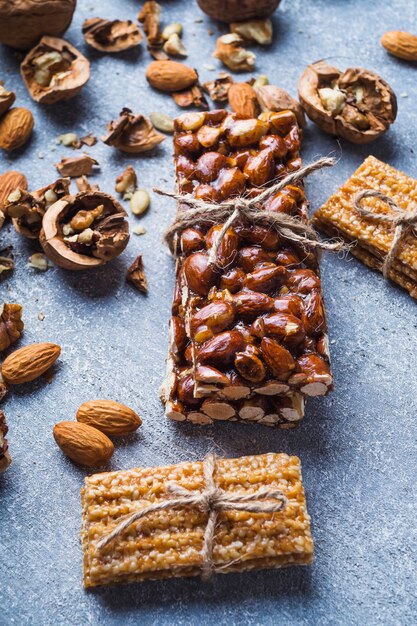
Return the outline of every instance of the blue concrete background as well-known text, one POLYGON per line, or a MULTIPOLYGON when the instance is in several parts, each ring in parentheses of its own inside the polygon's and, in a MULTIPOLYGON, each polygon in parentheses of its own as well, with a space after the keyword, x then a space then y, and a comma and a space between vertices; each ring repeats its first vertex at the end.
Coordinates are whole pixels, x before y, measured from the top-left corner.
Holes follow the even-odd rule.
MULTIPOLYGON (((82 275, 54 268, 40 275, 26 265, 36 246, 18 237, 10 225, 0 232, 1 244, 14 244, 17 270, 0 286, 2 298, 24 304, 25 335, 19 346, 35 341, 55 341, 63 347, 51 385, 42 380, 15 389, 5 401, 13 466, 0 480, 0 625, 186 625, 190 624, 255 625, 409 625, 415 620, 412 572, 415 561, 415 515, 413 493, 416 471, 414 439, 417 390, 415 367, 417 329, 415 301, 355 260, 326 256, 322 265, 336 387, 331 397, 311 401, 300 429, 286 432, 263 427, 220 424, 203 428, 175 424, 165 420, 158 396, 167 348, 167 328, 174 278, 173 264, 161 242, 163 230, 173 218, 175 208, 169 200, 153 195, 151 209, 141 222, 149 231, 143 237, 133 235, 125 254, 108 266, 82 275), (144 419, 138 434, 119 441, 110 469, 201 459, 209 449, 228 456, 281 450, 301 456, 316 549, 314 566, 218 577, 208 585, 196 579, 140 584, 85 592, 82 587, 79 490, 86 474, 66 459, 52 440, 53 425, 62 419, 73 419, 78 406, 86 400, 107 397, 134 407, 144 419), (149 294, 146 298, 124 283, 125 270, 139 253, 143 253, 149 282, 149 294)), ((270 49, 257 49, 257 70, 295 95, 298 77, 309 62, 325 57, 338 67, 363 66, 381 73, 399 96, 398 120, 384 138, 362 148, 324 136, 311 122, 306 129, 303 153, 305 161, 331 153, 341 159, 336 167, 313 176, 306 183, 312 208, 318 207, 370 153, 416 177, 415 143, 417 138, 416 89, 417 68, 388 56, 378 41, 383 32, 394 28, 417 32, 415 3, 408 0, 284 0, 274 18, 274 42, 270 49)), ((91 82, 75 100, 52 107, 37 106, 29 98, 19 76, 19 59, 11 50, 0 50, 0 76, 17 94, 17 104, 31 108, 37 121, 31 144, 12 155, 1 154, 1 171, 16 167, 26 173, 32 190, 57 178, 53 163, 74 152, 55 143, 56 136, 66 131, 104 133, 105 124, 127 105, 137 112, 166 111, 174 116, 178 111, 170 97, 150 90, 144 75, 149 58, 145 48, 116 56, 102 55, 84 46, 80 30, 86 17, 135 18, 140 5, 136 0, 81 0, 66 38, 91 58, 91 82)), ((137 170, 141 187, 174 186, 170 137, 154 155, 130 158, 100 143, 88 150, 102 166, 95 179, 104 191, 113 191, 115 177, 131 162, 137 170)), ((189 63, 199 69, 202 82, 216 76, 221 64, 210 57, 219 29, 189 0, 163 2, 163 22, 182 21, 189 63), (214 66, 216 71, 206 70, 204 62, 214 66)))

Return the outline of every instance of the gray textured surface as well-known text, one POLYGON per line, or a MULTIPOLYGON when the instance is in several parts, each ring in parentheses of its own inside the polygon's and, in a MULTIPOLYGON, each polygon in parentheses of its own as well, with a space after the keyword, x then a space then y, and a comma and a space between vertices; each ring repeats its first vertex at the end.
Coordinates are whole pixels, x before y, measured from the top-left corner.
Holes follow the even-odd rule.
MULTIPOLYGON (((417 392, 415 365, 417 329, 415 301, 356 261, 327 256, 323 263, 323 280, 329 320, 336 390, 329 398, 312 401, 300 429, 286 432, 255 426, 220 425, 207 428, 170 424, 164 418, 157 391, 163 374, 167 342, 167 326, 174 278, 173 265, 160 241, 163 230, 173 217, 172 203, 154 196, 151 210, 143 220, 148 234, 133 238, 126 252, 117 261, 97 271, 79 275, 53 269, 41 275, 26 266, 34 247, 16 236, 10 226, 0 233, 1 242, 15 244, 16 272, 0 287, 4 298, 24 304, 25 333, 20 346, 34 341, 55 341, 63 346, 52 384, 41 381, 17 388, 6 401, 13 466, 0 480, 0 625, 172 624, 393 625, 411 624, 416 613, 413 604, 413 553, 415 450, 413 442, 417 392), (300 455, 316 545, 316 560, 312 568, 223 576, 208 585, 192 580, 124 586, 86 593, 82 588, 81 553, 78 538, 80 519, 79 490, 86 473, 66 460, 52 440, 52 425, 63 419, 73 419, 77 407, 87 399, 104 397, 116 399, 137 409, 145 421, 137 436, 122 440, 117 446, 111 469, 167 463, 202 457, 210 448, 230 456, 278 450, 300 455), (125 270, 139 252, 143 252, 149 281, 149 297, 144 297, 123 283, 125 270)), ((416 176, 414 148, 417 140, 416 68, 388 57, 377 41, 387 29, 417 30, 415 2, 295 0, 283 2, 274 19, 276 37, 270 51, 259 51, 258 71, 294 93, 298 76, 306 64, 326 56, 341 67, 358 64, 380 72, 400 96, 398 120, 387 136, 367 148, 338 143, 308 124, 303 153, 305 161, 333 151, 341 160, 333 170, 314 175, 306 185, 313 208, 319 206, 370 153, 416 176)), ((11 166, 26 171, 32 189, 48 183, 56 176, 53 163, 72 150, 54 146, 54 138, 65 131, 102 133, 106 122, 126 105, 139 112, 177 111, 169 97, 150 91, 143 76, 148 59, 146 50, 107 58, 84 47, 79 32, 85 17, 135 17, 139 5, 135 0, 94 2, 81 0, 67 37, 92 60, 92 80, 77 99, 51 108, 36 106, 28 97, 18 77, 18 62, 11 50, 0 50, 1 76, 17 93, 18 104, 30 106, 36 116, 36 131, 28 148, 1 160, 1 172, 11 166)), ((116 175, 131 161, 138 170, 141 187, 174 186, 169 137, 154 156, 129 159, 100 143, 89 151, 100 161, 101 171, 95 179, 105 191, 112 191, 116 175)), ((199 68, 203 81, 215 74, 203 68, 203 61, 219 65, 209 57, 215 42, 206 29, 216 27, 189 1, 163 2, 164 22, 182 21, 191 64, 199 68)))

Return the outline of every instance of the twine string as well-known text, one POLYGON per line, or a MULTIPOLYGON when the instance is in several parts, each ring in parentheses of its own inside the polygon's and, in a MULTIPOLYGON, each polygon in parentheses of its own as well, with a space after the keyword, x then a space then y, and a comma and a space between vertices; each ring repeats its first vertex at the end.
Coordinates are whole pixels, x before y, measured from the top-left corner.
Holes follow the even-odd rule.
POLYGON ((342 241, 321 241, 311 224, 303 222, 298 218, 286 214, 263 210, 260 208, 265 201, 284 188, 301 180, 312 173, 323 168, 334 166, 335 158, 323 157, 292 173, 252 198, 239 197, 216 203, 194 198, 191 194, 181 194, 154 188, 155 193, 176 199, 180 205, 176 220, 166 231, 165 238, 172 252, 175 256, 178 237, 185 229, 196 225, 201 222, 217 223, 222 225, 210 250, 208 262, 210 266, 215 264, 221 244, 226 233, 231 226, 238 221, 249 222, 250 224, 261 223, 266 224, 275 230, 285 239, 305 247, 316 250, 339 251, 345 247, 342 241), (189 208, 183 209, 183 204, 189 208))
POLYGON ((217 456, 210 452, 203 461, 204 487, 203 491, 192 491, 185 488, 172 481, 167 483, 167 491, 175 497, 148 505, 129 515, 110 532, 97 542, 96 548, 99 553, 110 543, 121 536, 126 529, 136 522, 153 512, 177 508, 195 507, 208 514, 208 518, 205 529, 201 554, 202 560, 202 579, 209 579, 216 569, 213 560, 213 548, 215 531, 219 512, 230 510, 237 510, 249 512, 256 512, 274 513, 283 510, 287 504, 287 499, 282 491, 261 487, 253 493, 228 493, 216 485, 214 477, 217 456))
POLYGON ((357 212, 363 217, 382 223, 388 224, 394 226, 394 234, 392 242, 382 266, 382 272, 385 279, 389 279, 389 273, 396 257, 401 243, 404 237, 412 227, 417 238, 417 205, 411 207, 408 211, 404 211, 393 199, 376 190, 364 190, 355 195, 354 201, 354 205, 357 212), (387 204, 394 213, 390 214, 383 213, 367 209, 361 205, 361 200, 370 197, 374 197, 387 204))

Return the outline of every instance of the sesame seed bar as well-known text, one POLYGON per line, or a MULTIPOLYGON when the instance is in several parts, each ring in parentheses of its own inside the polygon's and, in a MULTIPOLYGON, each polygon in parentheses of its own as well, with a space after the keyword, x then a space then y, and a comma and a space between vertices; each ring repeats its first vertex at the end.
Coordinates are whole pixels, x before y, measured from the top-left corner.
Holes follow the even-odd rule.
MULTIPOLYGON (((330 236, 342 236, 347 242, 356 244, 351 249, 351 253, 372 269, 382 271, 382 266, 393 240, 393 228, 388 224, 368 219, 359 215, 354 207, 354 197, 361 191, 368 189, 379 191, 390 198, 405 211, 417 203, 417 181, 370 155, 343 186, 339 188, 314 215, 312 223, 330 236)), ((413 298, 417 298, 417 238, 410 229, 401 242, 397 255, 388 273, 389 278, 407 290, 413 298)), ((381 200, 371 197, 363 200, 361 205, 378 213, 392 213, 392 209, 381 200)))
MULTIPOLYGON (((211 223, 208 208, 207 219, 185 229, 177 239, 177 277, 170 326, 169 352, 166 377, 161 392, 167 418, 204 424, 220 421, 246 421, 287 428, 293 428, 304 416, 305 397, 327 394, 334 386, 329 361, 326 318, 323 304, 317 254, 306 251, 278 235, 273 229, 261 224, 236 223, 229 228, 220 246, 215 267, 208 265, 209 252, 222 225, 211 223)), ((213 203, 237 197, 255 197, 266 187, 301 167, 300 151, 301 137, 296 118, 292 112, 265 113, 254 119, 240 119, 235 114, 220 110, 201 113, 184 114, 175 121, 174 148, 178 192, 213 203)), ((302 183, 287 186, 262 203, 265 210, 297 217, 302 222, 308 220, 308 204, 302 183)), ((179 202, 180 211, 187 208, 179 202)))
MULTIPOLYGON (((189 490, 201 491, 205 488, 202 462, 188 462, 164 467, 144 468, 97 474, 87 477, 81 493, 83 514, 81 537, 84 559, 84 583, 86 587, 173 577, 186 577, 200 575, 202 567, 201 551, 208 515, 195 508, 188 507, 152 512, 128 528, 101 551, 96 550, 97 542, 104 537, 127 516, 141 507, 170 497, 166 487, 168 481, 172 481, 189 490)), ((282 511, 273 513, 257 513, 233 510, 219 512, 214 536, 213 555, 214 566, 219 573, 310 564, 313 557, 313 543, 310 531, 310 518, 307 512, 299 458, 285 454, 268 454, 230 459, 217 458, 214 480, 216 485, 228 493, 253 493, 261 487, 281 490, 287 498, 287 504, 282 511)))

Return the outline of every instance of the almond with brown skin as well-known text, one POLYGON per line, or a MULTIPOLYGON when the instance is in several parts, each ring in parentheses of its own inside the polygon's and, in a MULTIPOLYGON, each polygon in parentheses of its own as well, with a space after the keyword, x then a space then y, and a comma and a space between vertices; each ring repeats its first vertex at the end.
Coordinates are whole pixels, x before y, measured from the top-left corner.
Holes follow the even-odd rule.
POLYGON ((240 117, 245 118, 256 118, 260 112, 260 107, 258 102, 256 93, 252 86, 247 83, 243 82, 241 83, 233 83, 230 87, 228 93, 228 98, 231 109, 240 117))
POLYGON ((19 148, 27 142, 31 136, 34 125, 34 119, 32 114, 27 108, 17 107, 9 110, 0 118, 0 148, 9 151, 19 148))
POLYGON ((19 349, 8 356, 4 361, 1 368, 1 373, 5 382, 9 384, 18 384, 33 381, 47 371, 59 357, 61 350, 60 346, 52 343, 37 343, 19 349))
POLYGON ((285 379, 288 375, 295 367, 295 362, 292 356, 288 350, 272 339, 268 338, 263 338, 261 342, 261 351, 266 363, 274 375, 278 378, 285 379))
POLYGON ((141 418, 130 408, 120 403, 110 400, 91 400, 81 405, 78 410, 76 417, 79 422, 93 427, 108 435, 124 435, 133 432, 138 429, 142 422, 141 418))
POLYGON ((383 34, 381 40, 381 44, 389 53, 398 58, 409 61, 417 61, 417 36, 403 31, 390 31, 383 34))
POLYGON ((60 448, 70 459, 76 463, 89 467, 99 466, 109 461, 114 451, 114 447, 112 442, 104 433, 93 427, 83 423, 68 421, 64 421, 55 425, 53 433, 56 443, 60 448))
POLYGON ((197 72, 192 68, 176 61, 169 60, 153 61, 148 67, 146 73, 146 77, 151 86, 161 91, 168 92, 176 92, 190 87, 196 83, 198 79, 197 72))

